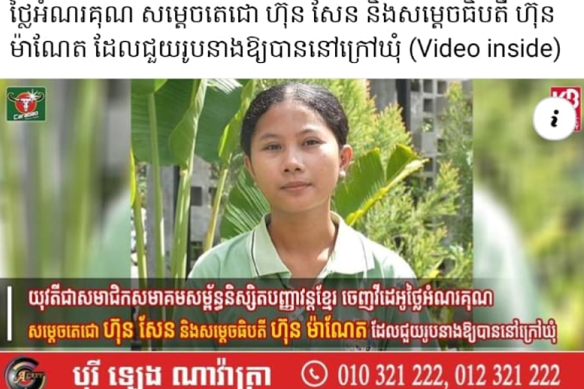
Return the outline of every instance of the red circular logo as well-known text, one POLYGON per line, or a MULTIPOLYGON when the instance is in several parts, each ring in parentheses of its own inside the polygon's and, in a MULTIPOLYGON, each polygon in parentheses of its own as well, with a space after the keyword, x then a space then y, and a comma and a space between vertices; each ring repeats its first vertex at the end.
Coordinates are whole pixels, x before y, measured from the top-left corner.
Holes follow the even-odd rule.
POLYGON ((15 107, 21 114, 25 114, 33 112, 36 110, 38 102, 44 98, 44 93, 30 92, 20 92, 16 97, 11 93, 8 94, 8 99, 13 102, 15 107))

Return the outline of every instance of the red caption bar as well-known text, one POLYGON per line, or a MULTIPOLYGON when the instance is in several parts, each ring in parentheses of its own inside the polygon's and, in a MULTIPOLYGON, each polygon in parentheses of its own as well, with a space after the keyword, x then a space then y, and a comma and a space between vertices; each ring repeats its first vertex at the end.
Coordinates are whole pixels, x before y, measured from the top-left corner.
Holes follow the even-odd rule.
POLYGON ((321 353, 249 352, 234 353, 138 352, 22 352, 18 353, 0 353, 0 363, 3 369, 7 388, 63 389, 76 388, 125 388, 132 389, 186 387, 207 388, 259 389, 266 388, 291 389, 313 388, 332 389, 343 387, 366 388, 388 387, 409 388, 532 388, 537 387, 582 388, 581 370, 584 365, 584 353, 422 352, 321 353))

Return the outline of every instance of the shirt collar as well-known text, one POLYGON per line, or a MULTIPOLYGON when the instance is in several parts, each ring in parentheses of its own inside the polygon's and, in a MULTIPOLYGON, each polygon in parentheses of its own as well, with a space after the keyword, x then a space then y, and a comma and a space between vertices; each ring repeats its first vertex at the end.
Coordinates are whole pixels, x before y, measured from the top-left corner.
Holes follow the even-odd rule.
MULTIPOLYGON (((333 252, 326 267, 329 273, 337 273, 350 275, 364 272, 373 268, 374 264, 371 256, 365 248, 365 242, 360 233, 356 231, 345 223, 345 222, 337 213, 331 212, 331 218, 338 227, 338 231, 333 252)), ((289 270, 282 261, 278 254, 269 234, 267 226, 270 215, 266 215, 258 225, 254 229, 250 235, 249 247, 250 246, 252 274, 260 277, 285 273, 289 274, 289 270)))

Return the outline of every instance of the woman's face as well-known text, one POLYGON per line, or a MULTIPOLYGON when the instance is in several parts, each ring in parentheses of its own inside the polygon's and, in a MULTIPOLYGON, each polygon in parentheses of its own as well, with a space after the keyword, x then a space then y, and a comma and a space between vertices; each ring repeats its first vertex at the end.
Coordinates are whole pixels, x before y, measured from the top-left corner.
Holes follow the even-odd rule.
POLYGON ((251 144, 251 158, 246 157, 245 162, 247 168, 274 211, 289 213, 305 212, 320 206, 327 206, 338 180, 340 170, 347 170, 352 154, 350 146, 344 146, 341 150, 332 131, 318 113, 303 104, 292 101, 285 101, 274 105, 258 120, 251 144))

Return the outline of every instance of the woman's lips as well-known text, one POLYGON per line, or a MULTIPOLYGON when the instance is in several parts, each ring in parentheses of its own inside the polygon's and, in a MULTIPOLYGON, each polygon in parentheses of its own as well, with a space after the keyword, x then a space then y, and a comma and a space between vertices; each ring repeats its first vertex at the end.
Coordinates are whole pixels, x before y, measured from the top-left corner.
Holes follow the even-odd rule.
POLYGON ((282 187, 283 190, 292 191, 299 191, 304 189, 310 186, 310 184, 306 182, 295 181, 297 182, 292 182, 288 183, 283 186, 282 187))

